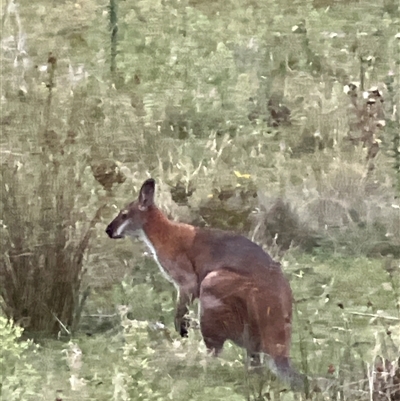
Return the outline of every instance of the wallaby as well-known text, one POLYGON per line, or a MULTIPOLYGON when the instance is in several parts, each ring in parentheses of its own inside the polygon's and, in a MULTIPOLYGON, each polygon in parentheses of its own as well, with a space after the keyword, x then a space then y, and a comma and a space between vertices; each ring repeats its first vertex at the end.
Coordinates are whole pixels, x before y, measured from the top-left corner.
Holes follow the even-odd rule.
POLYGON ((222 349, 225 341, 229 340, 246 349, 250 356, 262 353, 268 354, 273 360, 278 376, 296 389, 301 389, 304 378, 292 368, 289 356, 290 351, 292 320, 292 294, 290 286, 281 269, 280 264, 276 262, 259 246, 245 237, 237 234, 215 229, 201 228, 169 220, 154 203, 155 181, 151 178, 143 183, 137 200, 127 205, 107 227, 106 232, 110 238, 138 237, 146 243, 165 278, 174 284, 178 291, 178 301, 175 316, 175 329, 183 336, 187 335, 185 316, 192 301, 199 297, 200 305, 200 329, 207 348, 213 355, 218 355, 222 349))

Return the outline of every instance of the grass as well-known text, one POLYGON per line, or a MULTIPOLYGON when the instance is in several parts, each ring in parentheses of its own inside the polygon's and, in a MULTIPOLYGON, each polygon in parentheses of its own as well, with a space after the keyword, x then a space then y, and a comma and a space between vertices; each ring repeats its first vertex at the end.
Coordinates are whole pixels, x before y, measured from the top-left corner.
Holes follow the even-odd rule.
MULTIPOLYGON (((142 247, 125 241, 111 244, 104 234, 105 226, 122 206, 134 198, 141 183, 150 175, 158 179, 157 203, 175 219, 239 230, 268 247, 273 255, 282 259, 296 298, 293 356, 296 366, 312 376, 310 399, 370 400, 368 378, 375 386, 374 400, 388 399, 388 389, 382 378, 379 356, 392 363, 399 355, 399 297, 400 217, 398 199, 398 101, 399 9, 396 2, 288 1, 278 0, 264 4, 246 0, 223 3, 200 1, 163 2, 143 0, 134 8, 118 0, 118 34, 110 41, 108 5, 94 0, 61 3, 55 8, 49 0, 3 7, 2 65, 1 166, 4 188, 1 201, 1 280, 9 267, 6 257, 19 245, 25 261, 20 277, 39 280, 44 258, 51 277, 63 278, 58 269, 71 271, 54 255, 70 255, 75 248, 80 261, 72 266, 82 289, 91 288, 78 332, 71 338, 43 339, 37 351, 6 331, 8 337, 27 347, 13 375, 1 385, 13 390, 13 399, 55 399, 57 390, 64 390, 58 399, 135 400, 173 399, 214 400, 283 400, 302 399, 275 382, 245 372, 242 351, 229 343, 221 359, 208 359, 198 330, 193 330, 188 340, 181 340, 172 330, 174 291, 161 277, 153 262, 141 257, 142 247), (384 114, 373 111, 362 93, 375 85, 382 91, 384 114), (344 89, 352 81, 359 81, 357 102, 344 89), (49 51, 57 58, 56 70, 45 71, 49 51), (377 143, 380 151, 373 158, 370 152, 377 143), (34 393, 23 398, 20 388, 34 393), (46 199, 42 206, 34 200, 39 196, 46 199), (154 329, 155 321, 166 325, 154 329), (84 233, 93 233, 90 243, 84 233)), ((13 291, 14 301, 21 306, 22 321, 29 325, 20 291, 13 291)), ((58 331, 60 324, 49 315, 48 323, 58 331)), ((35 297, 30 285, 24 289, 39 301, 46 291, 35 297)), ((17 356, 21 348, 11 348, 17 356)))
MULTIPOLYGON (((62 389, 64 399, 100 400, 123 399, 125 394, 133 399, 214 399, 256 400, 260 388, 274 399, 303 399, 299 394, 295 396, 280 392, 283 386, 273 381, 263 381, 262 377, 247 373, 244 367, 244 355, 241 349, 227 342, 222 358, 214 360, 207 356, 198 329, 191 330, 189 339, 181 339, 173 330, 172 292, 169 284, 162 280, 155 265, 151 263, 145 267, 159 280, 159 293, 151 285, 138 283, 135 279, 124 285, 116 284, 105 302, 106 291, 93 296, 84 313, 97 313, 97 308, 113 306, 121 326, 113 325, 106 333, 92 332, 91 336, 79 335, 68 341, 44 341, 37 353, 28 360, 40 375, 42 388, 35 399, 50 399, 58 389, 62 389), (159 318, 161 304, 166 326, 156 329, 153 325, 159 318)), ((379 317, 381 311, 386 316, 399 319, 396 303, 400 295, 388 290, 389 281, 380 261, 363 258, 336 258, 300 256, 293 251, 284 263, 285 271, 289 274, 297 303, 293 340, 293 359, 299 370, 303 369, 301 352, 306 352, 308 363, 308 373, 312 378, 312 389, 320 388, 325 397, 333 395, 331 385, 335 385, 343 390, 347 400, 356 396, 368 400, 367 376, 363 373, 368 363, 373 366, 376 355, 380 355, 394 362, 400 346, 399 321, 379 317), (335 374, 327 373, 330 366, 335 367, 335 374), (341 383, 341 375, 347 378, 341 383)), ((314 390, 309 399, 318 400, 320 396, 314 390)), ((191 316, 196 319, 196 313, 192 311, 191 316)))

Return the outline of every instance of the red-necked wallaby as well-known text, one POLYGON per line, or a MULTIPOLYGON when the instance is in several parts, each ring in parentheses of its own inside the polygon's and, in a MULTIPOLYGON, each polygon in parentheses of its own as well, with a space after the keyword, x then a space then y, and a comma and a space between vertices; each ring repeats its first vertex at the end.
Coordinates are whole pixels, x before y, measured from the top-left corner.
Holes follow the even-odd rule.
POLYGON ((291 337, 292 311, 292 294, 289 283, 284 276, 279 263, 275 262, 261 247, 241 235, 214 229, 206 229, 171 221, 154 205, 155 180, 149 179, 142 185, 138 199, 124 208, 108 226, 106 232, 110 238, 139 237, 144 241, 152 253, 163 275, 176 286, 179 294, 175 317, 175 328, 182 336, 186 336, 187 330, 184 317, 188 311, 188 305, 198 297, 200 301, 200 329, 207 347, 215 356, 221 351, 226 340, 230 340, 247 350, 250 355, 265 353, 272 357, 279 376, 297 389, 301 386, 303 379, 291 366, 289 357, 291 337))

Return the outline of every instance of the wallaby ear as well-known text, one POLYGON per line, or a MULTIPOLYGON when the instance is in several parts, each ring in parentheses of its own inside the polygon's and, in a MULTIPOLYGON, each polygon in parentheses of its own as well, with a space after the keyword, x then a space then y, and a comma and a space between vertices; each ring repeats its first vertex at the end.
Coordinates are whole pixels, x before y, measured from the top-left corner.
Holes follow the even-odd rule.
POLYGON ((139 210, 145 211, 150 206, 154 204, 155 183, 155 179, 147 179, 143 184, 140 191, 138 200, 139 204, 139 210))

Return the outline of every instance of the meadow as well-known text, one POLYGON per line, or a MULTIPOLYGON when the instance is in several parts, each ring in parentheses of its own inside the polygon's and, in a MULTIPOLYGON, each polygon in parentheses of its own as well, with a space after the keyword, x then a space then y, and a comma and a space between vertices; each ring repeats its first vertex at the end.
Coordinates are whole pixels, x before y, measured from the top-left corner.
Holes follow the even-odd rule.
POLYGON ((286 1, 139 0, 133 4, 121 0, 35 1, 8 1, 2 5, 1 66, 1 197, 0 330, 2 371, 0 393, 3 400, 300 400, 400 400, 400 97, 400 7, 397 0, 361 1, 322 0, 286 1), (218 360, 208 356, 200 335, 197 303, 191 308, 189 338, 181 338, 173 329, 176 290, 164 279, 142 244, 126 240, 110 241, 103 230, 125 204, 134 200, 143 181, 150 176, 157 180, 157 204, 174 220, 241 232, 265 248, 281 265, 292 286, 295 300, 292 354, 294 365, 310 378, 305 393, 292 393, 267 370, 258 374, 246 368, 244 351, 229 342, 218 360))

